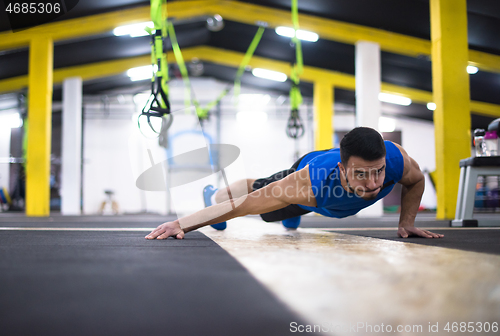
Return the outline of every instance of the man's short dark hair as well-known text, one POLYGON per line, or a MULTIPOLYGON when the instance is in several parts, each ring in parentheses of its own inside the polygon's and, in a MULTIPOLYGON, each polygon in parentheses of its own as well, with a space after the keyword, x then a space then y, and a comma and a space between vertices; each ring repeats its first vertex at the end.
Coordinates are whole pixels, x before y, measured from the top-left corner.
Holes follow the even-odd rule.
POLYGON ((368 161, 374 161, 386 156, 386 150, 383 138, 379 132, 374 129, 367 127, 356 127, 345 135, 340 144, 340 150, 341 160, 344 166, 347 167, 347 162, 351 156, 356 156, 368 161))

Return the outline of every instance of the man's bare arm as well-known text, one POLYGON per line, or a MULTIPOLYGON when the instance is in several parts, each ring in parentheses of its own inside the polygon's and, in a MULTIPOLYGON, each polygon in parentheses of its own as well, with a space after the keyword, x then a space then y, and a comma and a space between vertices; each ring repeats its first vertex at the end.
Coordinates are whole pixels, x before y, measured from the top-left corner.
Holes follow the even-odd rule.
POLYGON ((418 164, 414 159, 410 157, 402 147, 398 146, 403 156, 404 162, 404 169, 402 179, 398 182, 403 185, 401 200, 401 210, 399 226, 404 226, 413 225, 418 211, 425 186, 425 179, 423 173, 422 173, 418 164))
POLYGON ((402 179, 398 182, 402 184, 401 205, 401 210, 399 222, 398 234, 404 238, 408 237, 409 234, 417 235, 429 238, 439 238, 444 236, 442 235, 433 233, 429 231, 417 229, 414 226, 415 219, 417 214, 425 187, 425 178, 417 162, 407 154, 407 152, 399 145, 395 144, 402 153, 404 161, 404 169, 402 179))
POLYGON ((188 216, 179 219, 173 222, 162 224, 145 238, 151 239, 158 238, 163 239, 162 235, 168 232, 160 228, 163 226, 178 226, 182 232, 181 236, 177 236, 180 232, 174 230, 172 235, 182 238, 184 233, 195 230, 201 227, 214 224, 238 217, 253 214, 260 214, 269 212, 283 208, 290 204, 300 204, 310 206, 316 206, 316 200, 312 190, 309 176, 308 166, 287 176, 283 179, 270 184, 245 196, 208 207, 188 216))

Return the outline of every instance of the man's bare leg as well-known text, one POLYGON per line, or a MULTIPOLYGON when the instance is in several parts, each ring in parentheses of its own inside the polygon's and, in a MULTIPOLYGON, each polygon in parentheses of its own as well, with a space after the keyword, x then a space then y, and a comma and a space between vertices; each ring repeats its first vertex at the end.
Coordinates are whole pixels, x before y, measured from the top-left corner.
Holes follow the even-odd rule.
POLYGON ((215 195, 215 200, 217 204, 221 203, 230 199, 230 198, 235 199, 241 197, 250 193, 253 191, 252 186, 256 179, 243 179, 235 182, 229 185, 229 187, 218 190, 215 195), (230 195, 229 193, 230 190, 230 195))

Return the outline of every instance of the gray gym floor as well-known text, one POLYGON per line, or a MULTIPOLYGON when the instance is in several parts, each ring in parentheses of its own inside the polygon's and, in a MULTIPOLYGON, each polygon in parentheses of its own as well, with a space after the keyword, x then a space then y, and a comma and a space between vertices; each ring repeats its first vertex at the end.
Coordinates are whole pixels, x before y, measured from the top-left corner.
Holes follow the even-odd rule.
MULTIPOLYGON (((399 214, 386 215, 381 218, 373 218, 366 220, 354 217, 339 219, 333 219, 315 216, 304 216, 301 223, 300 227, 305 228, 319 228, 328 229, 328 231, 361 236, 433 246, 451 248, 470 251, 489 253, 500 255, 500 226, 494 227, 482 227, 478 228, 462 227, 455 227, 451 228, 448 221, 435 219, 435 214, 431 213, 423 213, 418 215, 414 226, 422 228, 445 235, 446 239, 428 239, 417 237, 412 237, 405 239, 397 237, 397 230, 399 218, 399 214)), ((493 214, 481 216, 487 218, 495 218, 493 214)), ((500 214, 496 214, 499 223, 500 225, 500 214)))
POLYGON ((445 234, 445 239, 398 238, 396 234, 398 215, 391 215, 378 219, 350 218, 339 220, 315 216, 304 216, 299 230, 287 231, 278 223, 263 223, 257 215, 231 221, 227 230, 222 232, 207 228, 187 234, 184 240, 145 241, 144 236, 159 224, 175 218, 154 215, 104 216, 52 216, 48 218, 29 218, 16 214, 0 214, 0 326, 4 335, 291 335, 290 323, 306 324, 321 321, 345 321, 353 316, 364 316, 366 321, 405 321, 415 323, 409 316, 428 314, 440 321, 449 320, 459 306, 466 316, 482 316, 490 318, 500 311, 500 287, 493 288, 500 280, 500 228, 450 228, 448 221, 436 221, 433 214, 419 214, 415 225, 445 234), (438 301, 426 308, 403 293, 390 299, 392 291, 400 291, 409 273, 413 276, 412 284, 428 290, 443 288, 456 288, 462 293, 442 303, 447 294, 436 294, 438 301), (464 296, 464 290, 476 281, 480 281, 482 287, 464 296), (391 309, 379 307, 381 294, 389 300, 391 309), (399 259, 407 265, 394 267, 399 259), (476 273, 481 275, 481 279, 474 279, 476 273))
POLYGON ((244 267, 213 241, 200 232, 189 233, 184 240, 146 240, 143 236, 167 218, 155 216, 107 217, 66 217, 56 216, 40 219, 17 216, 1 216, 0 221, 0 301, 1 308, 0 321, 1 335, 218 335, 289 335, 289 322, 302 320, 281 302, 252 276, 244 267))

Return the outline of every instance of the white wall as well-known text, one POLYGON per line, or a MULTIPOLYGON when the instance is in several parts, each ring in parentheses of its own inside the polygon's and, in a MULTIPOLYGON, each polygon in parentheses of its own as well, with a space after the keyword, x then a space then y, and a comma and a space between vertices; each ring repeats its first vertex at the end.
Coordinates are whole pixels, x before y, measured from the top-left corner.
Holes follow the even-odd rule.
POLYGON ((7 189, 10 194, 11 192, 9 189, 9 182, 10 164, 5 162, 8 157, 10 157, 10 148, 11 128, 3 127, 2 122, 2 116, 0 113, 0 187, 3 187, 7 189))
MULTIPOLYGON (((101 202, 105 199, 104 190, 111 189, 115 191, 115 198, 119 204, 122 212, 148 211, 164 214, 171 210, 184 214, 203 208, 202 189, 208 182, 223 187, 223 181, 219 172, 204 179, 200 179, 175 190, 170 200, 167 192, 142 191, 135 186, 137 177, 152 166, 146 149, 152 149, 155 164, 166 160, 166 151, 157 144, 157 139, 147 139, 137 131, 136 120, 132 121, 132 117, 143 104, 134 107, 131 96, 126 96, 122 104, 111 101, 109 112, 105 113, 102 104, 87 105, 84 98, 85 113, 84 126, 84 173, 83 178, 84 214, 92 214, 98 211, 101 202)), ((239 160, 225 170, 230 183, 242 178, 254 178, 265 177, 291 166, 296 158, 314 149, 311 127, 313 122, 308 119, 308 110, 313 110, 305 104, 301 109, 301 117, 306 129, 306 135, 297 141, 287 137, 285 131, 289 113, 289 105, 280 103, 282 99, 271 93, 242 87, 242 94, 256 93, 272 95, 270 101, 264 106, 251 102, 236 106, 230 94, 221 101, 221 129, 220 142, 238 146, 241 151, 239 160), (267 122, 252 123, 252 119, 246 120, 237 120, 236 112, 244 112, 246 106, 250 106, 249 113, 267 114, 267 122)), ((396 119, 396 129, 402 131, 403 146, 411 156, 415 158, 422 168, 431 171, 435 170, 434 139, 434 130, 432 122, 417 121, 412 119, 396 119)), ((216 97, 227 85, 211 79, 192 79, 192 87, 202 107, 216 97)), ((170 86, 170 95, 173 111, 181 111, 185 108, 183 100, 184 96, 182 83, 175 79, 170 86)), ((346 131, 354 128, 354 114, 336 113, 334 117, 335 130, 346 131)), ((203 123, 204 130, 217 144, 216 119, 213 115, 209 120, 203 123)), ((171 135, 183 129, 195 129, 195 123, 182 121, 178 118, 171 130, 171 135)), ((435 196, 432 187, 428 187, 424 196, 423 204, 429 207, 435 207, 435 196)), ((195 174, 191 172, 177 172, 171 172, 167 180, 178 178, 180 174, 195 174)), ((189 140, 184 139, 181 143, 198 142, 202 140, 193 138, 189 140)), ((187 150, 179 147, 175 147, 179 154, 187 150)), ((340 110, 341 106, 336 105, 336 110, 340 110)))
MULTIPOLYGON (((140 173, 151 167, 147 147, 151 148, 156 162, 164 161, 164 152, 156 145, 154 140, 144 138, 138 132, 136 121, 132 121, 134 110, 130 96, 127 104, 122 105, 111 105, 109 114, 104 113, 102 106, 85 104, 83 147, 83 214, 97 214, 101 205, 106 198, 104 190, 114 190, 114 198, 120 208, 120 213, 137 213, 143 211, 147 211, 159 213, 166 213, 166 192, 153 194, 141 190, 136 187, 136 180, 140 173)), ((111 213, 107 207, 105 213, 111 213)))
MULTIPOLYGON (((434 124, 429 121, 425 121, 410 119, 398 118, 396 121, 396 129, 401 130, 402 132, 402 146, 407 152, 419 165, 422 171, 432 172, 436 169, 435 160, 434 124)), ((426 182, 424 194, 422 198, 421 205, 429 209, 435 209, 437 206, 437 197, 434 187, 431 182, 428 174, 425 174, 426 178, 426 182)))
POLYGON ((10 165, 7 161, 10 156, 11 138, 11 127, 22 127, 22 121, 19 116, 19 112, 17 108, 10 108, 18 103, 14 98, 13 100, 9 98, 0 102, 0 108, 7 108, 3 111, 0 111, 0 187, 6 188, 9 194, 13 193, 9 188, 10 165))
MULTIPOLYGON (((142 191, 135 186, 137 177, 151 166, 147 151, 148 147, 153 151, 155 164, 166 160, 166 151, 158 145, 156 138, 148 139, 138 132, 137 123, 133 116, 142 106, 142 102, 134 108, 131 97, 124 97, 125 102, 121 105, 111 99, 108 111, 101 103, 85 104, 84 131, 84 149, 83 198, 85 214, 94 214, 98 212, 101 202, 105 199, 104 190, 109 189, 115 192, 114 198, 119 204, 121 212, 133 213, 145 210, 164 214, 170 211, 185 214, 203 208, 202 189, 208 183, 221 187, 225 186, 220 172, 172 190, 172 200, 167 192, 142 191)), ((265 112, 268 121, 251 125, 251 120, 238 120, 235 113, 243 111, 244 107, 235 105, 233 98, 229 95, 221 101, 221 129, 220 142, 238 146, 241 151, 239 159, 225 170, 229 183, 244 178, 255 178, 264 177, 292 166, 296 156, 300 156, 313 149, 312 137, 307 134, 298 141, 288 138, 285 133, 286 125, 290 111, 288 106, 276 104, 276 95, 264 106, 250 102, 245 106, 251 106, 248 112, 265 112)), ((170 97, 172 101, 172 109, 177 115, 169 135, 173 135, 183 130, 197 128, 195 121, 180 117, 186 109, 183 102, 184 92, 180 81, 174 80, 170 87, 170 97)), ((203 106, 220 94, 228 85, 209 79, 193 79, 192 86, 197 98, 203 106)), ((186 151, 185 145, 197 147, 200 140, 193 136, 173 141, 175 155, 186 151)), ((217 130, 216 119, 214 115, 203 123, 203 129, 217 144, 217 130)), ((179 178, 179 174, 197 174, 191 171, 168 171, 167 180, 179 178)), ((268 94, 264 91, 251 90, 242 86, 241 94, 268 94)), ((301 110, 302 121, 309 130, 306 112, 307 106, 301 110)), ((148 131, 146 125, 144 131, 148 131)))

